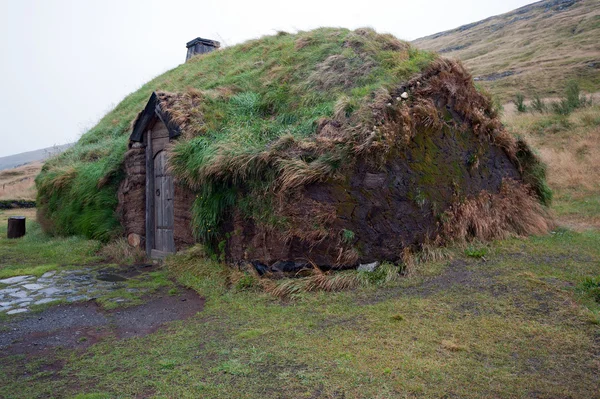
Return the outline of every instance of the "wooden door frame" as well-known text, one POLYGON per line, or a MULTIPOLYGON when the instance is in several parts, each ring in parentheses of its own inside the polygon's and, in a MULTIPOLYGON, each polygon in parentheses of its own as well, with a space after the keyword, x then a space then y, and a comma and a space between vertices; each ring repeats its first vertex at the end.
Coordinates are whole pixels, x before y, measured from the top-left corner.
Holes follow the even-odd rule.
POLYGON ((152 257, 152 253, 154 246, 155 237, 154 204, 154 164, 152 142, 152 131, 151 129, 147 131, 146 138, 146 192, 145 190, 146 198, 145 220, 146 232, 146 252, 148 258, 152 257))

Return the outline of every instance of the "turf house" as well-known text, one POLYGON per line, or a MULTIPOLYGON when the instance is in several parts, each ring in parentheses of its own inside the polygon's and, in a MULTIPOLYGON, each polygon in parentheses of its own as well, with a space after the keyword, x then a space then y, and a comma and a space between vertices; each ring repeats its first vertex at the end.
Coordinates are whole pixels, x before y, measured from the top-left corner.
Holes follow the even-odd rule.
MULTIPOLYGON (((551 194, 545 183, 543 166, 525 143, 505 131, 488 96, 476 88, 471 77, 461 64, 417 49, 391 36, 368 29, 351 30, 323 28, 312 31, 270 36, 195 56, 189 50, 187 62, 156 78, 128 97, 80 139, 76 146, 46 164, 37 180, 39 211, 45 230, 60 234, 80 234, 106 241, 119 236, 127 237, 131 245, 145 247, 149 255, 159 257, 199 242, 231 264, 250 262, 261 268, 290 271, 312 264, 325 268, 348 268, 375 261, 399 261, 404 251, 474 239, 486 239, 546 232, 551 225, 545 209, 551 194)), ((188 48, 198 45, 218 47, 218 42, 189 42, 188 48)))

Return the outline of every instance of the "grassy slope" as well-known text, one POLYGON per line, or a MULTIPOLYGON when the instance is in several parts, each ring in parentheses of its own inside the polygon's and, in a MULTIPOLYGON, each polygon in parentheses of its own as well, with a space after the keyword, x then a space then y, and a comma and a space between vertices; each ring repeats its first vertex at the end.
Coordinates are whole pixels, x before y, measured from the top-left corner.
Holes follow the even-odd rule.
POLYGON ((600 228, 600 183, 597 177, 600 173, 600 106, 594 106, 580 109, 567 116, 550 113, 539 113, 511 114, 504 119, 506 126, 512 133, 524 137, 538 151, 541 158, 548 166, 548 181, 554 192, 553 209, 560 223, 575 229, 600 228))
POLYGON ((0 200, 14 200, 18 199, 29 200, 35 200, 36 195, 35 184, 34 185, 35 178, 40 171, 43 163, 37 162, 10 169, 0 171, 0 200))
POLYGON ((600 49, 597 38, 600 37, 600 9, 596 0, 581 0, 569 7, 559 11, 555 0, 539 2, 505 14, 452 30, 415 40, 413 44, 420 48, 439 52, 446 57, 461 59, 472 72, 474 76, 483 76, 512 71, 514 75, 479 83, 504 100, 512 99, 515 93, 522 92, 531 95, 551 96, 561 92, 569 79, 577 79, 584 90, 594 92, 600 90, 600 49))
POLYGON ((332 115, 336 101, 343 97, 346 113, 351 113, 378 88, 391 86, 420 71, 434 56, 418 51, 390 36, 376 34, 370 30, 354 31, 324 28, 295 35, 281 34, 256 40, 198 57, 154 79, 126 98, 95 127, 85 134, 73 148, 46 164, 38 180, 39 204, 51 220, 57 233, 74 234, 105 240, 118 232, 118 223, 113 213, 116 206, 116 188, 123 177, 120 168, 127 145, 129 127, 136 114, 141 111, 153 90, 183 93, 183 104, 193 104, 173 111, 190 117, 172 160, 175 175, 193 183, 198 170, 217 161, 218 150, 226 147, 228 160, 240 153, 246 155, 264 150, 265 145, 278 137, 290 135, 300 140, 315 133, 318 119, 332 115))

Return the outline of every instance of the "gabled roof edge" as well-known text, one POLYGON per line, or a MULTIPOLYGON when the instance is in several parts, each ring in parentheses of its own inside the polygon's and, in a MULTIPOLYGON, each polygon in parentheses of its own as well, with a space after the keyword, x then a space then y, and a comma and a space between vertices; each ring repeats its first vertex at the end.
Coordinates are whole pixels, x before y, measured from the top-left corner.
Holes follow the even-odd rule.
POLYGON ((181 134, 179 126, 173 122, 167 112, 164 112, 161 107, 158 95, 153 91, 145 108, 137 118, 133 127, 130 137, 130 141, 139 142, 143 142, 144 132, 146 131, 149 124, 153 119, 156 116, 166 125, 170 138, 175 138, 181 134))

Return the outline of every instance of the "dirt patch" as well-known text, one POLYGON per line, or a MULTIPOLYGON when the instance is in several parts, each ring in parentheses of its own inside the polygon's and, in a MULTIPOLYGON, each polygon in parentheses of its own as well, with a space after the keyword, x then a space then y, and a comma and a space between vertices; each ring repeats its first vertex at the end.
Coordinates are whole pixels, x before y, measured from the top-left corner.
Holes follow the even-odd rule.
POLYGON ((153 333, 166 323, 177 320, 183 320, 191 317, 204 308, 204 300, 191 290, 187 290, 181 294, 173 296, 164 295, 153 298, 143 305, 110 311, 105 311, 94 302, 90 302, 79 304, 55 306, 39 314, 31 314, 6 324, 0 333, 0 349, 2 356, 20 354, 40 354, 47 350, 55 347, 84 349, 108 336, 114 336, 119 339, 143 336, 153 333))

